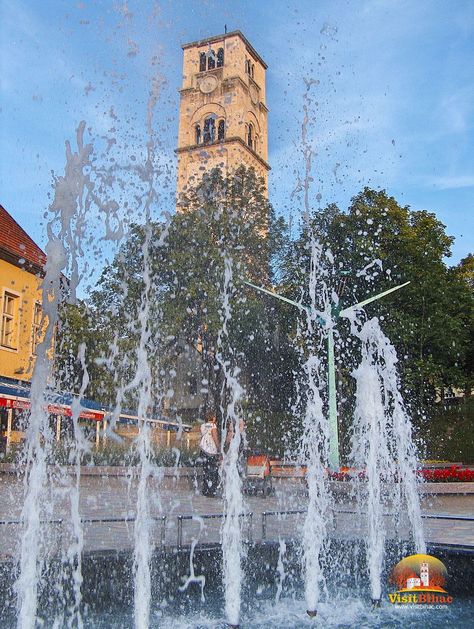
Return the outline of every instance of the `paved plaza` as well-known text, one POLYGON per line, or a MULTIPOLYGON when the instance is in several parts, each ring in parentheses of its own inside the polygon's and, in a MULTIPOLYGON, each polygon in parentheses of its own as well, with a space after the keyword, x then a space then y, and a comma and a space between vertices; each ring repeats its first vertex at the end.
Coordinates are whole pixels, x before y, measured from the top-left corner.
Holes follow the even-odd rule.
MULTIPOLYGON (((152 524, 151 535, 153 545, 159 547, 188 546, 195 539, 200 544, 219 543, 222 508, 222 499, 203 496, 194 488, 190 480, 166 478, 164 482, 151 479, 149 489, 149 507, 152 524)), ((83 522, 84 551, 126 550, 133 547, 133 540, 137 482, 136 478, 82 476, 80 490, 80 517, 83 522)), ((243 517, 243 528, 245 539, 254 541, 286 539, 297 539, 300 533, 307 500, 303 485, 294 481, 278 484, 272 497, 245 496, 247 515, 243 517)), ((430 494, 422 498, 423 523, 426 540, 431 543, 462 546, 474 549, 474 494, 430 494)), ((56 480, 54 488, 50 493, 41 516, 45 522, 43 540, 45 553, 50 553, 68 545, 72 529, 70 498, 73 478, 67 474, 56 480)), ((23 499, 23 481, 14 475, 0 474, 0 558, 7 559, 16 553, 20 530, 19 521, 23 499)), ((335 509, 328 514, 329 536, 336 538, 363 538, 367 535, 364 515, 357 512, 356 505, 343 491, 338 493, 335 509)), ((389 537, 405 538, 407 531, 406 514, 386 514, 385 519, 389 537)))

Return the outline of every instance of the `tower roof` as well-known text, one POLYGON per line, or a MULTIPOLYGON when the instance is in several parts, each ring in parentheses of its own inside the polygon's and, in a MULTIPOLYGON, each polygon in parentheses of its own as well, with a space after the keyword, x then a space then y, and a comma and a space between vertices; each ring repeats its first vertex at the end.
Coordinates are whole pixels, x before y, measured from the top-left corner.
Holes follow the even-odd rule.
POLYGON ((46 261, 46 255, 41 249, 26 232, 0 204, 0 256, 15 265, 24 268, 31 267, 35 272, 43 267, 46 261))
POLYGON ((182 47, 183 50, 187 48, 201 46, 207 44, 211 44, 217 41, 225 40, 227 38, 234 36, 238 36, 243 41, 247 48, 254 57, 262 64, 265 69, 267 69, 267 65, 260 55, 257 52, 240 30, 235 30, 233 31, 188 43, 183 44, 182 47))

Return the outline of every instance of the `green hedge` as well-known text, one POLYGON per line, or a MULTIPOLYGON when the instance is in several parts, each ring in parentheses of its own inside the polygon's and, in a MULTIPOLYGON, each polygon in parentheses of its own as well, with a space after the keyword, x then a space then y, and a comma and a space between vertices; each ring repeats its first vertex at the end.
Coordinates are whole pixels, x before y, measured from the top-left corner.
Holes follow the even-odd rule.
MULTIPOLYGON (((106 445, 102 445, 97 449, 94 445, 88 452, 84 452, 81 458, 81 465, 88 466, 137 466, 141 458, 133 445, 109 441, 106 445)), ((176 465, 185 466, 197 465, 199 453, 195 450, 172 448, 154 448, 152 454, 152 462, 158 466, 171 467, 176 465)), ((48 457, 48 463, 54 465, 72 465, 75 461, 75 452, 72 446, 63 442, 53 445, 48 457)), ((23 446, 13 446, 8 453, 0 454, 0 462, 11 463, 20 462, 23 454, 23 446)))
POLYGON ((469 398, 446 404, 435 405, 430 419, 428 419, 419 426, 416 433, 421 446, 423 459, 443 460, 468 464, 474 464, 474 398, 469 398))

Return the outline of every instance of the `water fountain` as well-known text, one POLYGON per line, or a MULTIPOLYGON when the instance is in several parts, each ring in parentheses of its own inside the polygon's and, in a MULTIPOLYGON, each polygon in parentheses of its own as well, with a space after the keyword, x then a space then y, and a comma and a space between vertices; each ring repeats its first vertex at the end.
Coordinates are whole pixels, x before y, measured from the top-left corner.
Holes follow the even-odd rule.
POLYGON ((223 312, 222 329, 219 339, 220 349, 217 358, 223 370, 225 381, 224 400, 228 397, 228 402, 223 410, 223 437, 222 441, 223 467, 223 482, 224 518, 222 530, 223 575, 225 596, 225 611, 229 626, 233 628, 239 627, 241 601, 243 544, 242 543, 241 518, 244 511, 241 474, 239 463, 239 455, 242 438, 239 411, 244 392, 238 380, 239 370, 237 365, 232 365, 232 349, 226 360, 222 349, 224 337, 228 342, 227 326, 231 315, 231 299, 233 276, 233 262, 226 254, 224 260, 224 279, 222 305, 223 312), (227 430, 231 430, 231 437, 227 451, 224 450, 227 430))
MULTIPOLYGON (((31 404, 24 459, 25 466, 15 604, 11 626, 33 629, 38 625, 76 628, 133 626, 137 628, 214 626, 295 627, 354 623, 371 627, 385 626, 379 611, 384 590, 384 572, 391 556, 400 552, 390 533, 387 514, 407 513, 405 528, 396 541, 419 553, 426 552, 416 480, 416 457, 410 419, 400 392, 395 350, 375 318, 366 318, 363 307, 407 285, 396 286, 342 309, 342 297, 334 289, 337 252, 326 251, 314 231, 309 230, 309 264, 304 283, 293 289, 302 299, 284 297, 256 284, 242 281, 238 246, 233 248, 222 239, 217 243, 222 274, 218 285, 220 317, 214 368, 224 376, 219 402, 222 425, 222 502, 213 503, 188 486, 183 508, 177 496, 182 471, 176 464, 171 473, 154 462, 151 432, 152 406, 164 408, 176 370, 168 365, 152 373, 152 355, 174 339, 160 329, 165 305, 162 294, 172 301, 180 287, 168 268, 155 270, 157 251, 170 248, 168 228, 172 220, 165 212, 153 215, 157 200, 156 142, 152 124, 161 83, 155 78, 148 103, 146 155, 143 162, 103 168, 90 146, 84 142, 85 122, 78 126, 76 151, 67 145, 65 175, 56 179, 48 233, 47 262, 43 284, 43 309, 48 321, 46 335, 39 348, 31 389, 31 404), (79 422, 90 380, 85 343, 80 343, 77 359, 82 371, 77 395, 71 403, 72 445, 68 461, 74 469, 58 471, 48 464, 55 440, 47 412, 53 389, 50 351, 60 314, 65 275, 69 302, 74 302, 82 279, 86 221, 93 206, 103 213, 104 240, 116 243, 129 228, 132 217, 119 219, 115 230, 110 226, 120 213, 113 194, 120 185, 120 168, 135 175, 140 183, 133 186, 143 225, 138 272, 130 259, 121 262, 142 288, 136 320, 130 315, 123 328, 135 338, 126 377, 114 380, 113 401, 108 410, 107 438, 115 439, 113 430, 131 397, 135 400, 138 432, 133 446, 138 462, 126 471, 127 504, 120 516, 103 519, 111 531, 118 522, 132 528, 132 544, 108 556, 96 548, 93 558, 85 554, 85 524, 81 461, 90 449, 79 422), (250 517, 259 504, 254 496, 245 497, 241 456, 243 414, 246 410, 246 387, 240 367, 241 357, 230 332, 236 303, 250 287, 289 304, 298 318, 294 343, 299 361, 293 411, 302 428, 294 461, 306 470, 304 496, 291 497, 280 490, 273 504, 283 513, 302 516, 297 530, 272 540, 251 540, 244 530, 246 520, 251 536, 257 527, 250 517), (338 489, 330 478, 340 468, 335 365, 339 322, 344 318, 360 348, 360 362, 351 374, 355 384, 355 407, 346 462, 350 468, 364 474, 364 480, 349 483, 343 499, 356 505, 352 514, 366 525, 364 531, 346 539, 337 538, 338 489), (67 533, 56 548, 45 548, 57 504, 66 492, 70 506, 57 521, 67 533), (198 523, 199 529, 188 545, 183 542, 184 522, 198 523), (219 521, 218 538, 206 544, 205 537, 212 517, 219 521), (123 609, 114 598, 124 583, 130 590, 123 609), (162 537, 168 544, 158 544, 153 530, 157 521, 163 522, 162 537), (95 571, 101 580, 96 592, 86 593, 85 583, 94 583, 95 571), (358 583, 348 603, 344 596, 352 579, 358 583), (179 541, 171 543, 176 521, 179 541), (160 237, 153 230, 153 223, 160 223, 160 237)), ((312 80, 306 80, 302 142, 306 168, 303 186, 305 196, 304 221, 308 225, 312 154, 307 138, 312 80)), ((121 358, 118 339, 124 330, 119 328, 102 361, 116 376, 121 358)), ((126 278, 117 283, 123 303, 128 298, 126 278)), ((275 512, 260 513, 262 529, 275 512)), ((220 212, 237 213, 236 209, 226 205, 220 212)), ((203 202, 213 201, 211 190, 203 202)), ((117 488, 109 477, 111 493, 117 488)))
MULTIPOLYGON (((424 552, 420 510, 414 475, 416 463, 409 421, 399 389, 394 348, 383 334, 376 319, 365 320, 360 308, 375 297, 338 313, 349 319, 352 333, 362 345, 361 361, 353 376, 357 384, 356 401, 349 462, 356 469, 366 469, 367 481, 354 489, 361 516, 366 512, 368 535, 366 544, 368 577, 373 604, 380 604, 387 533, 383 513, 388 507, 397 513, 406 507, 414 548, 419 552, 424 552)), ((327 340, 329 366, 333 357, 334 303, 322 269, 323 248, 312 235, 310 271, 306 291, 310 299, 309 305, 283 298, 303 313, 298 340, 305 342, 297 406, 302 409, 303 432, 298 460, 307 470, 308 497, 301 538, 301 564, 307 613, 310 618, 327 613, 328 590, 331 586, 326 554, 331 543, 330 524, 334 504, 327 472, 335 464, 331 457, 337 449, 331 439, 337 437, 330 420, 334 389, 329 377, 329 394, 326 398, 327 379, 321 354, 321 340, 327 340)), ((49 363, 47 352, 56 320, 61 273, 67 264, 66 252, 71 243, 70 222, 81 205, 76 196, 68 205, 55 201, 54 207, 64 207, 67 216, 59 236, 50 231, 49 256, 44 285, 53 287, 53 293, 45 293, 45 307, 49 320, 49 332, 40 351, 32 388, 33 408, 40 423, 31 421, 27 441, 28 482, 23 507, 24 532, 22 538, 19 575, 16 583, 19 627, 34 627, 38 617, 39 586, 43 587, 40 569, 43 560, 37 552, 42 529, 40 524, 47 472, 46 460, 52 441, 45 412, 49 363)), ((221 403, 223 427, 232 426, 232 437, 223 453, 223 518, 221 531, 222 565, 225 616, 229 627, 239 627, 242 621, 242 587, 248 577, 243 565, 246 555, 242 531, 242 516, 245 512, 239 455, 242 437, 240 415, 245 392, 239 381, 238 359, 229 341, 228 327, 232 318, 232 304, 235 297, 234 261, 223 252, 222 326, 218 341, 217 361, 225 375, 221 403)), ((151 619, 153 558, 152 553, 149 481, 154 472, 148 423, 142 419, 136 444, 139 460, 133 551, 134 625, 141 629, 156 625, 151 619)), ((83 570, 82 564, 83 536, 80 508, 81 453, 88 449, 77 422, 82 408, 80 402, 89 381, 82 344, 79 357, 83 370, 80 394, 71 407, 75 441, 72 460, 76 469, 71 492, 71 541, 66 550, 66 560, 57 582, 71 578, 72 588, 67 611, 54 614, 69 626, 90 627, 82 600, 83 570)), ((139 314, 139 337, 136 372, 131 381, 119 390, 118 400, 129 390, 138 391, 138 416, 146 419, 151 401, 151 376, 149 363, 151 274, 149 256, 151 229, 146 229, 143 244, 143 276, 144 288, 139 314)), ((88 164, 89 148, 83 147, 83 124, 78 132, 78 153, 68 152, 68 165, 65 181, 75 182, 88 164), (67 175, 71 161, 74 166, 74 175, 67 175)), ((279 580, 276 597, 281 603, 283 583, 286 575, 283 559, 288 549, 280 538, 276 574, 279 580)), ((197 582, 204 598, 206 578, 195 573, 196 540, 192 542, 190 561, 191 571, 184 589, 197 582)), ((166 229, 158 246, 166 246, 166 229)), ((260 289, 276 297, 271 291, 260 289)))
MULTIPOLYGON (((37 357, 31 385, 31 411, 27 429, 24 463, 26 470, 24 481, 25 492, 21 518, 23 527, 20 546, 19 573, 15 586, 18 604, 18 626, 26 628, 36 626, 38 600, 38 585, 41 579, 41 562, 40 551, 42 532, 41 515, 48 495, 46 489, 51 480, 47 468, 47 460, 53 441, 53 437, 46 408, 49 402, 48 384, 51 380, 52 363, 49 354, 53 341, 62 290, 63 272, 66 268, 71 269, 72 297, 77 283, 77 251, 85 197, 90 188, 90 181, 85 171, 90 164, 91 146, 84 143, 85 123, 80 123, 77 132, 77 153, 72 152, 69 142, 66 143, 66 164, 65 175, 57 179, 54 199, 50 209, 52 217, 48 225, 48 243, 46 247, 47 260, 43 282, 43 312, 48 321, 45 336, 37 351, 37 357)), ((76 464, 76 478, 71 497, 71 514, 73 526, 73 540, 67 554, 66 562, 75 567, 74 574, 74 593, 77 598, 73 604, 72 614, 80 627, 82 621, 79 608, 81 579, 80 561, 82 536, 78 520, 78 495, 79 471, 78 462, 83 442, 77 428, 79 409, 76 403, 72 416, 76 441, 74 460, 76 464)), ((83 387, 87 385, 87 371, 83 379, 83 387)))

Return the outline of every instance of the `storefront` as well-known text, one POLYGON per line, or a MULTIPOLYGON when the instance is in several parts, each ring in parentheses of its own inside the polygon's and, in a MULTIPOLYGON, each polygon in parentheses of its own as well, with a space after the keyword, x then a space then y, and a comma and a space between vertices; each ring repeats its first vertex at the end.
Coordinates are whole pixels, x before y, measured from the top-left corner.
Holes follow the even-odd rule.
MULTIPOLYGON (((15 444, 21 443, 25 438, 31 406, 29 385, 0 378, 0 447, 7 451, 15 444)), ((48 413, 49 421, 50 438, 58 442, 71 440, 74 435, 72 403, 73 395, 49 391, 46 396, 50 398, 43 409, 48 413)), ((111 409, 104 408, 95 402, 82 399, 80 405, 80 412, 78 416, 78 423, 84 436, 98 447, 106 442, 112 420, 111 409)), ((147 418, 154 441, 170 448, 175 440, 174 436, 180 432, 188 433, 192 426, 164 418, 147 418)), ((123 412, 114 423, 113 432, 124 440, 133 440, 139 433, 140 420, 136 414, 123 412)))

